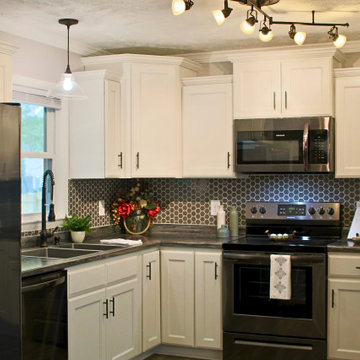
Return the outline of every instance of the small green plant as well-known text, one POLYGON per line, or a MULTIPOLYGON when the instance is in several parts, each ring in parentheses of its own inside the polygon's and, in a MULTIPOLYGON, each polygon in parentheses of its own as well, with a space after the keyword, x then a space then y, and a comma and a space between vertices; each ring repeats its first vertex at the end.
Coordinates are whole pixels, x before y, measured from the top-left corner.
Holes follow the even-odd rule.
POLYGON ((91 224, 90 223, 91 219, 90 216, 83 217, 79 217, 76 215, 71 216, 73 217, 66 217, 65 215, 65 222, 61 225, 64 227, 70 230, 75 231, 84 231, 87 233, 93 232, 94 231, 90 229, 91 224))

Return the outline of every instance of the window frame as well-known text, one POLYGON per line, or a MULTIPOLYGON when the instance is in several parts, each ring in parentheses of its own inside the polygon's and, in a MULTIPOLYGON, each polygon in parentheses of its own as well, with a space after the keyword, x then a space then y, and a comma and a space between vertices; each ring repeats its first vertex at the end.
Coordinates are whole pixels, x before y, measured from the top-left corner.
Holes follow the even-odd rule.
MULTIPOLYGON (((61 101, 61 107, 55 109, 49 113, 53 115, 46 119, 46 137, 47 145, 46 152, 21 152, 21 158, 40 158, 52 160, 52 171, 54 172, 55 180, 54 196, 55 212, 57 221, 50 227, 61 225, 68 211, 68 185, 69 173, 68 168, 69 160, 68 137, 68 124, 69 118, 68 101, 61 101)), ((26 77, 13 75, 13 95, 16 91, 31 95, 36 95, 46 97, 49 90, 56 84, 26 77)), ((36 213, 32 214, 21 215, 22 231, 32 231, 41 229, 41 213, 36 213)), ((50 108, 53 107, 31 101, 25 101, 14 96, 12 101, 24 103, 25 102, 50 108)))

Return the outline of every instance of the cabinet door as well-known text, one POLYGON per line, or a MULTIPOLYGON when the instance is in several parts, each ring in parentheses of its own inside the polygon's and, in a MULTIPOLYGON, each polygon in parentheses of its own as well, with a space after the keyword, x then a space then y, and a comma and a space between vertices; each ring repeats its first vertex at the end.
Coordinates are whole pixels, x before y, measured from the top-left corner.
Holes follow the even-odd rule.
POLYGON ((106 79, 105 84, 105 161, 105 177, 122 177, 126 174, 124 172, 125 166, 124 139, 122 126, 122 122, 120 108, 121 95, 120 90, 120 83, 106 79))
POLYGON ((168 65, 134 64, 132 68, 132 169, 132 177, 176 177, 180 176, 181 165, 180 160, 181 128, 181 93, 180 80, 178 79, 176 66, 168 65))
POLYGON ((106 321, 106 359, 110 360, 123 359, 123 360, 132 358, 141 352, 141 297, 140 280, 136 278, 107 288, 106 293, 106 297, 108 301, 109 317, 106 321))
POLYGON ((360 334, 359 330, 360 308, 360 280, 329 280, 328 321, 328 354, 330 359, 360 359, 360 334))
POLYGON ((281 113, 281 84, 280 61, 261 61, 263 62, 241 63, 233 63, 233 79, 234 94, 233 98, 234 116, 235 119, 268 117, 278 117, 281 113))
POLYGON ((143 255, 143 307, 143 352, 161 343, 160 320, 160 276, 159 251, 155 251, 143 255))
POLYGON ((196 331, 195 336, 195 346, 217 349, 221 349, 222 345, 222 316, 221 285, 221 253, 197 252, 195 254, 195 327, 196 331))
POLYGON ((233 122, 232 111, 232 84, 193 85, 183 87, 183 177, 229 177, 233 176, 232 156, 232 126, 233 122))
POLYGON ((283 116, 315 116, 326 115, 328 116, 333 114, 333 78, 332 61, 329 59, 303 59, 295 60, 283 61, 281 66, 282 80, 282 112, 283 116))
POLYGON ((104 304, 105 300, 105 290, 101 289, 84 295, 73 298, 68 301, 68 338, 69 360, 80 360, 78 359, 94 360, 105 359, 105 333, 104 324, 105 318, 104 314, 106 309, 104 304))
POLYGON ((359 76, 339 78, 336 79, 336 163, 336 177, 341 178, 356 177, 360 177, 360 160, 359 156, 360 148, 359 138, 360 128, 359 116, 360 110, 360 72, 359 76))
MULTIPOLYGON (((12 100, 12 85, 13 67, 13 63, 12 56, 7 54, 0 53, 0 102, 11 102, 12 100)), ((0 48, 3 45, 5 44, 0 44, 0 48)))
POLYGON ((194 252, 162 250, 161 253, 161 295, 162 317, 162 342, 175 345, 194 346, 194 252))

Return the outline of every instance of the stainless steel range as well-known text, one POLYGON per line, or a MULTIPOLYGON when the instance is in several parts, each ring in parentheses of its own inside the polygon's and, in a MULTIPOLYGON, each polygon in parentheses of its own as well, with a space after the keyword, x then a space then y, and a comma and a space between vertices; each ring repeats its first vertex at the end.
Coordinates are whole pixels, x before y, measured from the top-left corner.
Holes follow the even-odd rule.
POLYGON ((326 360, 326 308, 327 290, 326 283, 327 261, 327 245, 341 238, 340 203, 279 203, 251 202, 246 204, 246 236, 223 244, 223 294, 224 360, 232 359, 247 360, 326 360), (270 257, 273 253, 290 255, 291 263, 291 298, 287 300, 270 299, 270 257))

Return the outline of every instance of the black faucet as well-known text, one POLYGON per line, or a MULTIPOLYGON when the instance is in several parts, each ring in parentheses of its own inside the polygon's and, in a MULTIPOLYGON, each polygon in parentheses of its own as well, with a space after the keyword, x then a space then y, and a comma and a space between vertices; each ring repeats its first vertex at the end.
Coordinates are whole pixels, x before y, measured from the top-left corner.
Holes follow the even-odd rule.
POLYGON ((47 176, 50 176, 51 182, 51 201, 48 218, 48 222, 55 222, 55 213, 53 201, 53 192, 55 183, 54 178, 54 173, 50 170, 46 170, 43 175, 42 196, 42 200, 41 204, 42 214, 41 212, 42 217, 41 220, 42 220, 40 236, 40 247, 48 247, 47 239, 53 236, 58 227, 51 231, 46 229, 46 180, 47 176))

